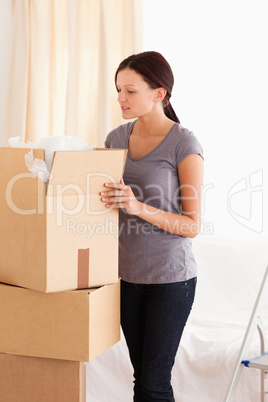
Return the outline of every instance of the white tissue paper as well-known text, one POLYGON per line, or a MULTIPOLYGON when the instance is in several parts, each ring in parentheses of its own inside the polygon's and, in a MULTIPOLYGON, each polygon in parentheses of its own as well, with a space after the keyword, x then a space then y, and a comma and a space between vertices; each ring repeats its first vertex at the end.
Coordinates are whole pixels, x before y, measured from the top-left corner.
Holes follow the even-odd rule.
POLYGON ((28 168, 28 170, 40 179, 45 182, 47 182, 49 178, 50 171, 48 170, 46 162, 42 159, 34 158, 33 152, 33 148, 31 148, 30 152, 26 154, 25 155, 25 163, 28 168))
POLYGON ((31 147, 30 143, 20 142, 20 137, 18 136, 14 137, 12 137, 8 139, 8 143, 10 147, 21 148, 31 148, 31 147))
POLYGON ((85 142, 77 137, 71 136, 62 136, 54 137, 48 136, 50 137, 44 137, 36 144, 26 143, 20 142, 20 137, 11 137, 8 142, 11 147, 22 148, 31 148, 30 152, 25 155, 25 163, 29 171, 39 178, 45 182, 48 181, 52 164, 53 156, 55 151, 78 150, 94 150, 95 148, 89 145, 85 142), (41 159, 34 158, 33 152, 33 148, 45 149, 45 161, 41 159))
POLYGON ((37 145, 37 148, 45 149, 45 161, 48 169, 50 172, 54 153, 54 151, 81 150, 93 150, 94 148, 82 140, 73 136, 65 136, 51 137, 45 137, 41 138, 37 145))

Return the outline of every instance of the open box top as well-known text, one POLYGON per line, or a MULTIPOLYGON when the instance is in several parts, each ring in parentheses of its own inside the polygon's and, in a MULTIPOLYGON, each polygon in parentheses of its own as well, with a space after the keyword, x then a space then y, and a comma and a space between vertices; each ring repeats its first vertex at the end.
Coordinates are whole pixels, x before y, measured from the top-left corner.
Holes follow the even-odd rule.
MULTIPOLYGON (((99 193, 104 189, 103 184, 108 181, 119 182, 123 172, 126 154, 126 150, 109 149, 86 151, 59 151, 55 152, 50 179, 48 185, 29 172, 23 156, 30 150, 23 148, 0 148, 0 262, 0 281, 44 292, 53 292, 101 285, 116 282, 118 278, 118 209, 108 208, 101 202, 99 193)), ((34 149, 34 157, 44 158, 44 150, 34 149)))
MULTIPOLYGON (((31 150, 28 148, 0 148, 0 170, 1 174, 0 191, 5 193, 8 182, 12 192, 23 194, 36 194, 37 190, 48 196, 53 196, 56 194, 55 189, 60 188, 62 193, 64 189, 64 195, 75 194, 98 194, 103 188, 103 184, 108 181, 114 182, 120 179, 123 174, 122 168, 125 164, 127 150, 121 149, 105 149, 70 151, 55 151, 48 183, 46 184, 31 173, 26 166, 24 156, 31 150), (38 185, 35 184, 38 179, 38 185)), ((40 159, 45 160, 45 149, 33 149, 34 157, 40 159)))

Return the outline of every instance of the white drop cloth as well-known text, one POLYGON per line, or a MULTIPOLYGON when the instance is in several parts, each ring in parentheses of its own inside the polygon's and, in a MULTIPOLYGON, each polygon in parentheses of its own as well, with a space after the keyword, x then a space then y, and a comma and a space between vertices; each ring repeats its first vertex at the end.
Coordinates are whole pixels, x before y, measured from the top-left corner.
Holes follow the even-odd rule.
MULTIPOLYGON (((218 239, 206 236, 196 238, 193 242, 193 246, 198 266, 198 277, 196 297, 192 312, 185 329, 172 374, 172 381, 176 402, 222 402, 226 392, 256 298, 268 260, 268 240, 257 235, 246 239, 218 239)), ((132 368, 129 361, 127 348, 122 334, 122 340, 100 356, 87 364, 87 402, 132 402, 132 368)), ((237 389, 234 402, 255 402, 260 400, 260 370, 244 368, 237 389)), ((265 324, 268 335, 268 284, 267 282, 261 317, 265 324)), ((260 354, 259 338, 257 330, 250 348, 249 358, 260 354)))

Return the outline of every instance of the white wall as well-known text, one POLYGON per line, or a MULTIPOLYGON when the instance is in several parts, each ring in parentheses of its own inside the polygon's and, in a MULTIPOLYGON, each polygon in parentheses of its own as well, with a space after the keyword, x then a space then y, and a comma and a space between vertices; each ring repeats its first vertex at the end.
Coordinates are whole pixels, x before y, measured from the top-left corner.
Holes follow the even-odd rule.
POLYGON ((0 136, 2 130, 4 110, 7 80, 8 76, 9 63, 10 47, 11 43, 12 27, 12 13, 11 0, 0 0, 0 61, 1 59, 0 68, 0 136))
POLYGON ((155 50, 161 52, 171 64, 175 77, 175 84, 171 102, 183 125, 194 131, 204 148, 206 173, 205 178, 205 196, 203 233, 212 232, 217 235, 261 236, 268 233, 268 217, 266 205, 268 205, 268 163, 266 141, 268 134, 268 64, 267 49, 268 27, 265 0, 248 1, 236 0, 217 1, 213 0, 144 0, 145 42, 145 50, 155 50))

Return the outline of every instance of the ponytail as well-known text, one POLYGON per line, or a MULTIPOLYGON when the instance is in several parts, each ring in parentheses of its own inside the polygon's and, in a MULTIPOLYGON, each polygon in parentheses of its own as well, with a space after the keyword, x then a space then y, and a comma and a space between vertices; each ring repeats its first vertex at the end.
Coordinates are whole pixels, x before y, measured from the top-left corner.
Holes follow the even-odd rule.
POLYGON ((168 105, 164 107, 164 112, 167 117, 175 122, 180 123, 180 121, 175 112, 169 101, 167 104, 168 105))

